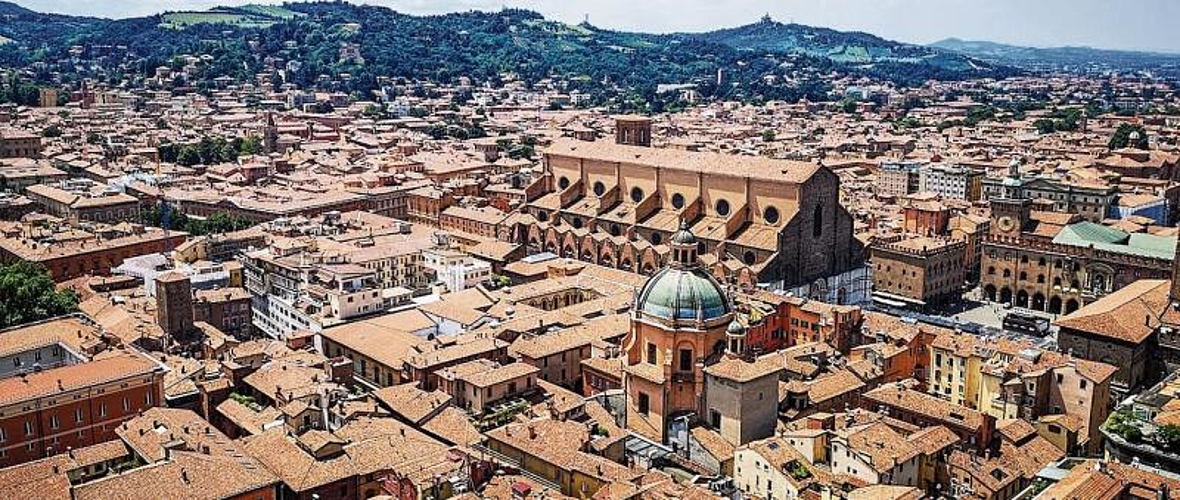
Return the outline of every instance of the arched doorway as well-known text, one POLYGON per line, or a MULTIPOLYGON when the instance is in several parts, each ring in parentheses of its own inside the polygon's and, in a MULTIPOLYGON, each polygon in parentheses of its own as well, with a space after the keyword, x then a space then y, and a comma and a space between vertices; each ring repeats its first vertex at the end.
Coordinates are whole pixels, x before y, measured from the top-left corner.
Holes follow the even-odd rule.
POLYGON ((1019 290, 1016 295, 1015 307, 1028 308, 1029 304, 1029 297, 1026 291, 1022 290, 1019 290))
POLYGON ((1031 306, 1033 310, 1044 311, 1045 309, 1045 296, 1038 292, 1032 298, 1032 302, 1031 306))
POLYGON ((1003 287, 1000 291, 999 300, 1002 303, 1006 304, 1010 304, 1012 300, 1012 294, 1011 290, 1007 287, 1003 287))
POLYGON ((1062 302, 1061 298, 1057 296, 1052 296, 1049 300, 1047 312, 1054 314, 1060 314, 1062 311, 1062 302))
POLYGON ((996 302, 996 289, 994 285, 988 284, 983 288, 984 296, 984 300, 991 302, 996 302))
POLYGON ((1068 314, 1073 312, 1079 309, 1079 302, 1075 299, 1071 299, 1065 303, 1065 313, 1068 314))

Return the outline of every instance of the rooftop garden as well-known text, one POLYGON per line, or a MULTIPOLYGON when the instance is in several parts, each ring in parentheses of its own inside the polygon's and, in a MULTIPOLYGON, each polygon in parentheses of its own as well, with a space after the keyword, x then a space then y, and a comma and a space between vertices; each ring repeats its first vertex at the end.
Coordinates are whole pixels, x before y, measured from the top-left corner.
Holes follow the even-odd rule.
POLYGON ((1171 424, 1159 426, 1149 420, 1137 415, 1128 407, 1123 407, 1113 412, 1103 426, 1108 433, 1115 435, 1130 443, 1155 447, 1161 451, 1169 453, 1180 453, 1180 426, 1171 424))

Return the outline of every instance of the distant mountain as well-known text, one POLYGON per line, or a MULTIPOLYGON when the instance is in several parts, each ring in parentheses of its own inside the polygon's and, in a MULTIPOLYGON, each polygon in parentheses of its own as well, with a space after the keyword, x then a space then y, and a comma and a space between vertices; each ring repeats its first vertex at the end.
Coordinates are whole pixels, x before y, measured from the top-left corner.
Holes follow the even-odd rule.
POLYGON ((10 2, 0 1, 0 40, 8 40, 0 43, 30 43, 38 45, 47 40, 55 38, 58 34, 87 28, 106 21, 94 18, 77 16, 69 16, 39 13, 10 2))
POLYGON ((830 29, 796 24, 783 24, 765 18, 758 23, 697 35, 702 39, 727 45, 740 50, 804 54, 810 56, 827 58, 837 63, 866 67, 881 66, 883 71, 896 71, 935 75, 1002 76, 1011 72, 1011 68, 937 48, 890 41, 874 35, 861 32, 843 32, 830 29))
POLYGON ((1050 68, 1061 69, 1076 69, 1090 67, 1101 67, 1123 69, 1131 69, 1174 68, 1180 65, 1180 54, 1099 49, 1084 47, 1070 47, 1038 48, 1010 45, 985 41, 966 41, 955 38, 949 38, 929 45, 933 47, 997 63, 1032 69, 1050 68))
POLYGON ((863 33, 851 33, 769 21, 707 33, 665 35, 611 31, 584 24, 575 26, 549 20, 534 12, 513 9, 428 16, 406 15, 387 8, 336 2, 295 2, 278 6, 219 7, 204 11, 168 12, 154 16, 113 20, 39 13, 0 1, 0 66, 25 67, 42 61, 41 69, 70 67, 113 82, 140 79, 161 65, 178 66, 177 55, 210 55, 197 80, 224 75, 244 80, 273 68, 285 71, 290 82, 314 84, 320 75, 351 75, 346 90, 362 91, 375 88, 379 76, 427 78, 446 82, 465 75, 484 82, 510 71, 533 83, 556 74, 572 82, 575 88, 622 86, 652 97, 658 83, 696 83, 702 95, 786 99, 823 97, 827 81, 817 76, 789 86, 770 76, 798 70, 815 76, 836 73, 871 76, 904 84, 918 84, 930 79, 956 80, 982 76, 1001 77, 1017 73, 1016 69, 937 49, 894 42, 863 33), (83 60, 101 59, 101 67, 74 64, 80 54, 83 60), (726 86, 716 87, 718 69, 723 71, 726 86))
POLYGON ((6 16, 29 15, 36 14, 35 12, 15 4, 8 2, 0 2, 0 16, 6 16))

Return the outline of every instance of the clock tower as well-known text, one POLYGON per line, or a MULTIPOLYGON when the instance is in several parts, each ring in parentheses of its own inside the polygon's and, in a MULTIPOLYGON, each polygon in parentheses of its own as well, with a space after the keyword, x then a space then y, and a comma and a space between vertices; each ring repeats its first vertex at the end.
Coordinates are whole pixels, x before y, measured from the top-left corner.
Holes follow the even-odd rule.
POLYGON ((1031 200, 998 199, 991 201, 991 217, 990 232, 992 235, 1018 237, 1028 223, 1031 210, 1031 200))
POLYGON ((1008 174, 1003 181, 1003 190, 1002 197, 990 201, 991 214, 990 235, 1016 237, 1026 228, 1029 218, 1032 202, 1025 197, 1023 191, 1023 180, 1019 172, 1020 160, 1014 158, 1010 164, 1008 174))

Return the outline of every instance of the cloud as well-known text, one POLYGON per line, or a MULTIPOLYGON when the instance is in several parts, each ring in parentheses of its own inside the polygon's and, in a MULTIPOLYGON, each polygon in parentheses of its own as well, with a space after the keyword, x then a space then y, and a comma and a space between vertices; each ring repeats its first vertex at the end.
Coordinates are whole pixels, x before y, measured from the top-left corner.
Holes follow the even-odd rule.
MULTIPOLYGON (((597 26, 614 29, 655 32, 702 31, 754 22, 765 13, 781 21, 868 32, 892 39, 923 44, 949 37, 986 40, 1037 46, 1085 45, 1106 48, 1180 51, 1180 37, 1174 36, 1173 20, 1180 17, 1180 1, 1168 0, 971 0, 743 0, 366 0, 359 3, 386 6, 405 13, 428 14, 473 10, 497 10, 504 6, 527 8, 564 22, 577 23, 586 17, 597 26)), ((199 10, 221 5, 239 5, 249 3, 282 3, 272 0, 99 0, 80 2, 74 0, 18 0, 22 5, 40 11, 118 17, 144 16, 168 10, 199 10)))

